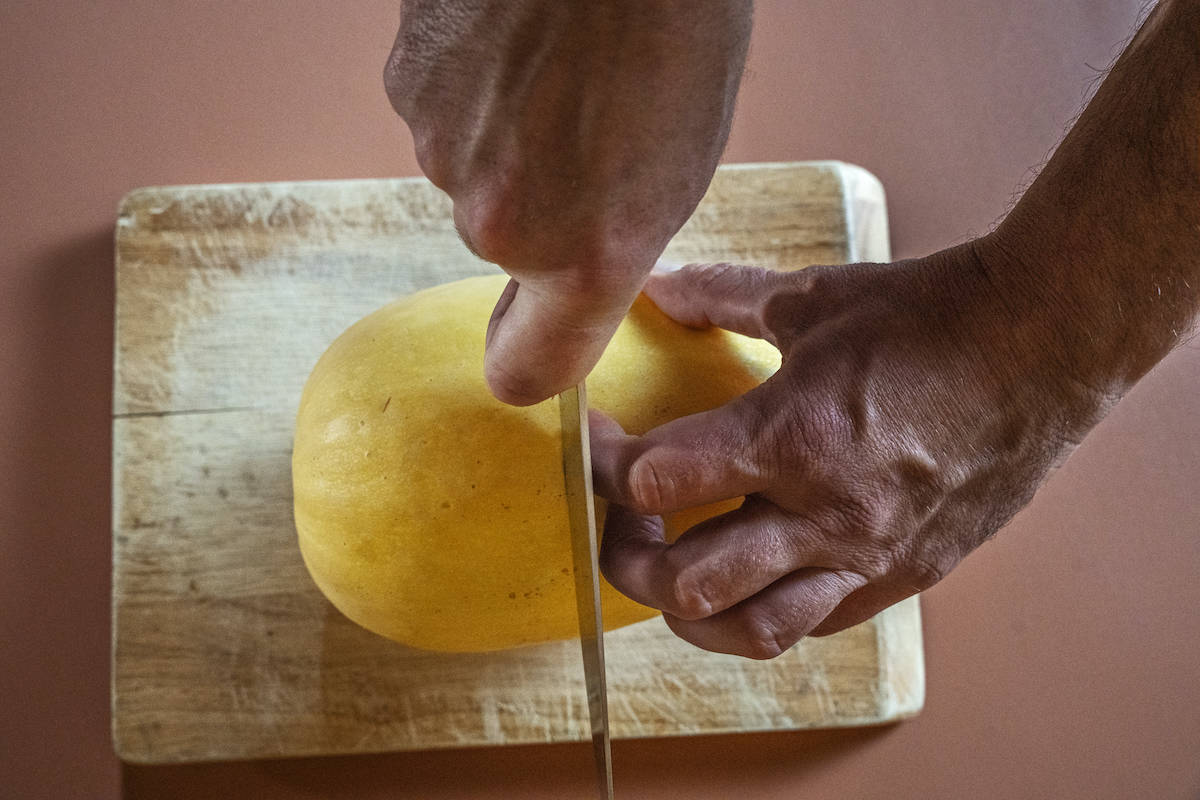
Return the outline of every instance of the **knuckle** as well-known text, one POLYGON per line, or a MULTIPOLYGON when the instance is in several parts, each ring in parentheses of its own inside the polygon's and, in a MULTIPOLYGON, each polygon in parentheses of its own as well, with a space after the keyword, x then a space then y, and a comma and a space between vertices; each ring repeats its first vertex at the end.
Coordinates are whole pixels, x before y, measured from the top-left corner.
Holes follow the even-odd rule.
POLYGON ((841 491, 831 498, 825 510, 815 518, 814 522, 823 535, 829 539, 845 566, 852 568, 854 573, 869 581, 881 579, 895 572, 902 551, 905 529, 898 524, 886 497, 869 491, 851 491, 841 491))
POLYGON ((631 507, 640 513, 655 515, 664 513, 672 508, 677 494, 677 490, 667 472, 655 464, 655 459, 652 453, 640 455, 629 468, 627 490, 631 507))
POLYGON ((450 191, 452 173, 448 166, 448 160, 441 155, 435 138, 430 130, 424 126, 414 122, 409 125, 413 136, 414 152, 418 166, 431 183, 445 191, 450 191))
POLYGON ((418 85, 430 76, 433 57, 437 47, 437 37, 429 35, 438 30, 437 26, 420 25, 420 14, 412 15, 402 10, 399 28, 384 66, 383 79, 386 92, 398 112, 405 116, 399 105, 409 106, 418 91, 418 85))
POLYGON ((692 621, 711 617, 713 605, 702 587, 683 581, 670 583, 665 605, 670 606, 662 610, 682 619, 692 621))
POLYGON ((740 267, 727 262, 704 264, 689 264, 682 269, 689 279, 688 284, 696 289, 719 292, 720 290, 737 284, 739 277, 740 267))
MULTIPOLYGON (((504 183, 492 183, 485 188, 470 192, 467 196, 461 199, 455 197, 454 215, 456 227, 460 236, 471 251, 484 260, 501 265, 510 263, 514 252, 519 245, 520 235, 515 222, 513 212, 515 205, 507 200, 509 193, 504 183)), ((433 181, 433 175, 423 162, 423 168, 433 181)), ((430 161, 438 160, 430 156, 430 161)))
POLYGON ((712 615, 716 606, 711 595, 711 585, 689 565, 678 566, 671 564, 668 556, 667 568, 669 576, 666 582, 666 591, 664 601, 667 608, 661 609, 684 620, 697 620, 706 618, 712 615))
POLYGON ((956 564, 956 560, 947 554, 929 553, 918 553, 910 556, 904 561, 904 570, 914 587, 922 591, 931 587, 946 577, 956 564))
POLYGON ((769 420, 763 432, 767 440, 785 446, 786 450, 811 468, 824 472, 839 471, 849 439, 845 427, 845 420, 832 409, 831 405, 823 400, 823 389, 818 385, 808 390, 812 394, 797 393, 796 401, 783 406, 775 417, 769 420))
POLYGON ((825 265, 813 265, 784 273, 779 279, 779 287, 764 305, 764 318, 767 323, 782 330, 792 330, 810 327, 813 321, 827 318, 835 311, 835 304, 839 299, 837 278, 842 268, 825 265))
POLYGON ((451 152, 454 137, 446 132, 456 128, 454 124, 448 125, 444 110, 425 96, 427 72, 407 44, 402 32, 384 65, 383 82, 386 95, 394 111, 408 125, 413 141, 413 150, 422 173, 436 186, 452 193, 451 179, 455 162, 451 152))
POLYGON ((869 542, 864 542, 862 546, 856 549, 854 564, 854 571, 869 581, 881 579, 894 571, 896 558, 887 546, 869 542))
POLYGON ((838 527, 849 535, 870 541, 882 540, 891 526, 891 516, 886 499, 878 492, 860 488, 845 492, 833 502, 831 509, 837 520, 838 527))
POLYGON ((384 64, 382 77, 385 93, 392 107, 398 115, 412 125, 415 117, 419 117, 422 108, 428 105, 421 97, 428 90, 430 71, 419 48, 415 46, 411 37, 401 30, 384 64))
POLYGON ((760 611, 745 614, 744 633, 740 654, 756 660, 769 660, 777 657, 787 651, 793 643, 783 634, 778 620, 760 611))
POLYGON ((704 265, 689 265, 698 271, 693 280, 701 286, 718 291, 741 292, 749 285, 760 287, 771 282, 779 277, 780 273, 763 267, 745 265, 728 262, 717 262, 704 265))
POLYGON ((403 117, 408 107, 411 92, 409 91, 410 83, 406 78, 401 55, 399 49, 394 49, 386 61, 383 70, 383 82, 386 94, 396 112, 403 117))
POLYGON ((798 298, 802 298, 812 306, 841 307, 848 297, 849 289, 856 265, 840 265, 820 264, 807 267, 794 273, 796 277, 792 287, 798 298))
POLYGON ((695 264, 685 266, 682 271, 685 281, 684 285, 688 291, 701 298, 738 298, 745 302, 750 298, 756 298, 753 308, 742 309, 746 314, 756 318, 757 322, 762 323, 761 303, 757 301, 759 292, 771 277, 770 271, 763 268, 744 266, 726 262, 699 265, 695 264))

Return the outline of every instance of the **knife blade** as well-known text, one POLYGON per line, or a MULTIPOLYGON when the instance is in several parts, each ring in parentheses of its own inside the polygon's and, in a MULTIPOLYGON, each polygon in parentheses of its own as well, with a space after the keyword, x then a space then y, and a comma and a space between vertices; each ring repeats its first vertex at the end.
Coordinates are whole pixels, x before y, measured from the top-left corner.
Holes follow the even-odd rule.
POLYGON ((613 796, 610 735, 609 731, 598 560, 598 547, 592 479, 585 381, 559 394, 559 403, 564 475, 568 508, 579 631, 599 796, 611 800, 613 796))

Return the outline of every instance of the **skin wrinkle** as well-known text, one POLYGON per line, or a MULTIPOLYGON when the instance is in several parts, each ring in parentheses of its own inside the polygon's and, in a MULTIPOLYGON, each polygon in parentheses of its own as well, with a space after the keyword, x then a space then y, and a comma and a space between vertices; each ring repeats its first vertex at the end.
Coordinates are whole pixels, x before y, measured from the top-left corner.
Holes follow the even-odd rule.
MULTIPOLYGON (((725 450, 736 454, 738 472, 752 478, 748 483, 770 484, 784 471, 779 459, 780 452, 777 417, 778 413, 770 402, 739 404, 741 435, 736 448, 725 450)), ((764 386, 755 391, 762 392, 771 392, 764 386)))
MULTIPOLYGON (((650 278, 645 290, 671 317, 694 326, 722 324, 769 336, 784 358, 778 374, 728 407, 631 438, 594 426, 598 484, 644 510, 666 511, 700 496, 737 496, 758 480, 742 508, 664 543, 662 521, 612 504, 602 545, 604 572, 622 592, 691 615, 724 608, 698 620, 665 615, 673 631, 704 648, 767 658, 806 634, 835 632, 933 584, 1008 521, 1122 395, 1195 325, 1200 275, 1200 50, 1200 0, 1162 0, 1038 176, 993 233, 924 258, 773 274, 730 265, 696 266, 650 278)), ((455 174, 455 210, 484 251, 524 282, 489 343, 489 370, 506 370, 517 388, 508 396, 529 401, 584 371, 604 342, 545 344, 563 333, 552 324, 564 307, 573 321, 615 318, 708 183, 727 128, 745 50, 748 6, 730 2, 694 3, 685 14, 665 0, 630 3, 608 0, 602 4, 563 4, 572 22, 544 57, 560 71, 545 80, 496 75, 474 81, 481 87, 512 86, 508 99, 475 97, 476 86, 439 87, 454 71, 435 65, 419 80, 420 98, 392 98, 412 125, 432 171, 472 166, 478 174, 455 174), (601 293, 621 284, 633 288, 627 298, 601 293), (590 291, 603 312, 580 307, 590 291), (474 139, 453 133, 465 119, 474 139), (441 142, 423 134, 441 124, 441 142)), ((464 25, 485 41, 454 45, 502 54, 512 39, 502 25, 470 24, 464 25)), ((470 69, 504 70, 503 58, 494 55, 470 69)))
MULTIPOLYGON (((758 310, 758 303, 750 300, 771 292, 771 282, 768 271, 757 268, 747 272, 747 268, 722 263, 706 267, 742 276, 741 281, 722 284, 720 292, 709 292, 724 296, 727 300, 719 306, 704 307, 699 315, 688 312, 696 307, 688 299, 697 289, 692 283, 667 282, 666 286, 675 287, 664 292, 660 276, 652 273, 644 288, 645 293, 666 312, 674 314, 678 322, 699 329, 720 327, 757 338, 763 338, 775 346, 774 335, 765 324, 758 310)), ((703 277, 705 273, 696 263, 680 266, 680 271, 690 271, 690 275, 703 277)), ((716 277, 703 279, 712 283, 716 283, 716 277)))
POLYGON ((703 598, 706 614, 678 613, 678 609, 669 609, 684 618, 700 618, 730 606, 729 593, 724 587, 741 583, 753 583, 761 588, 785 574, 790 569, 780 566, 780 560, 765 558, 765 554, 774 547, 770 533, 775 527, 775 517, 769 504, 748 499, 739 509, 693 528, 672 545, 663 549, 664 561, 670 565, 670 572, 694 594, 703 598), (754 548, 738 550, 736 554, 712 548, 710 532, 718 529, 724 524, 735 524, 741 529, 753 528, 754 548))
POLYGON ((702 619, 711 615, 719 609, 708 595, 710 585, 702 565, 690 560, 682 560, 676 557, 680 551, 668 546, 664 551, 664 557, 658 563, 662 565, 662 574, 659 579, 660 585, 667 587, 671 601, 665 610, 683 619, 689 620, 702 619))
POLYGON ((642 455, 635 459, 629 471, 629 479, 631 498, 635 504, 635 508, 643 513, 654 514, 662 513, 672 507, 676 493, 673 486, 668 486, 659 475, 651 459, 657 455, 652 453, 642 455), (668 498, 672 501, 667 503, 668 498))

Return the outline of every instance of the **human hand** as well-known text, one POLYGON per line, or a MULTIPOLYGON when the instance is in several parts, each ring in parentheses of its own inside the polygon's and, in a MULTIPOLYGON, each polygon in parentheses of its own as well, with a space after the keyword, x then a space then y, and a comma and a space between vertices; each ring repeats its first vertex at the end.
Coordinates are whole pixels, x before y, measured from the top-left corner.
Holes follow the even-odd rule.
POLYGON ((482 258, 499 264, 513 279, 498 302, 488 329, 486 367, 487 383, 500 400, 519 405, 535 403, 579 381, 597 361, 662 249, 691 213, 707 187, 724 146, 750 32, 750 0, 692 3, 679 0, 613 0, 590 3, 563 3, 550 0, 408 0, 384 77, 390 101, 412 130, 419 162, 429 179, 452 197, 456 224, 465 243, 482 258))
POLYGON ((725 265, 691 267, 650 277, 644 290, 665 313, 693 328, 714 325, 768 340, 782 351, 782 367, 769 381, 724 407, 668 423, 640 437, 626 436, 610 418, 594 413, 592 447, 598 492, 611 500, 601 546, 602 572, 618 590, 661 611, 674 633, 702 648, 757 658, 775 657, 806 635, 828 635, 860 622, 895 602, 933 585, 1025 505, 1050 469, 1062 460, 1116 399, 1090 390, 1072 376, 1069 360, 1057 346, 1061 312, 999 287, 994 274, 1009 265, 986 239, 930 257, 891 264, 813 267, 792 274, 725 265), (671 545, 665 540, 662 513, 745 495, 742 507, 695 526, 671 545))

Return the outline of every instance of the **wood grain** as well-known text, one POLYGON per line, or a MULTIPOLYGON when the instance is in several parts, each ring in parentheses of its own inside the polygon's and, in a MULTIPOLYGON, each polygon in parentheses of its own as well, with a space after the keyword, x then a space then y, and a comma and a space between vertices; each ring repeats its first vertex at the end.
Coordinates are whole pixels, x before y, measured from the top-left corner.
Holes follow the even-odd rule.
MULTIPOLYGON (((391 299, 423 287, 496 269, 472 257, 456 238, 446 197, 421 179, 139 189, 124 199, 117 226, 117 288, 113 447, 113 727, 116 750, 126 761, 169 762, 578 740, 589 738, 577 644, 565 641, 486 655, 447 655, 407 649, 355 626, 325 602, 302 566, 291 515, 290 443, 300 388, 320 353, 347 325, 391 299)), ((706 653, 677 640, 658 618, 606 636, 613 736, 635 737, 874 724, 913 715, 923 704, 924 682, 919 611, 915 597, 838 636, 804 641, 778 659, 764 663, 706 653)), ((787 269, 817 263, 888 259, 886 216, 879 182, 858 167, 829 163, 723 166, 699 208, 665 254, 675 261, 728 260, 787 269)))

